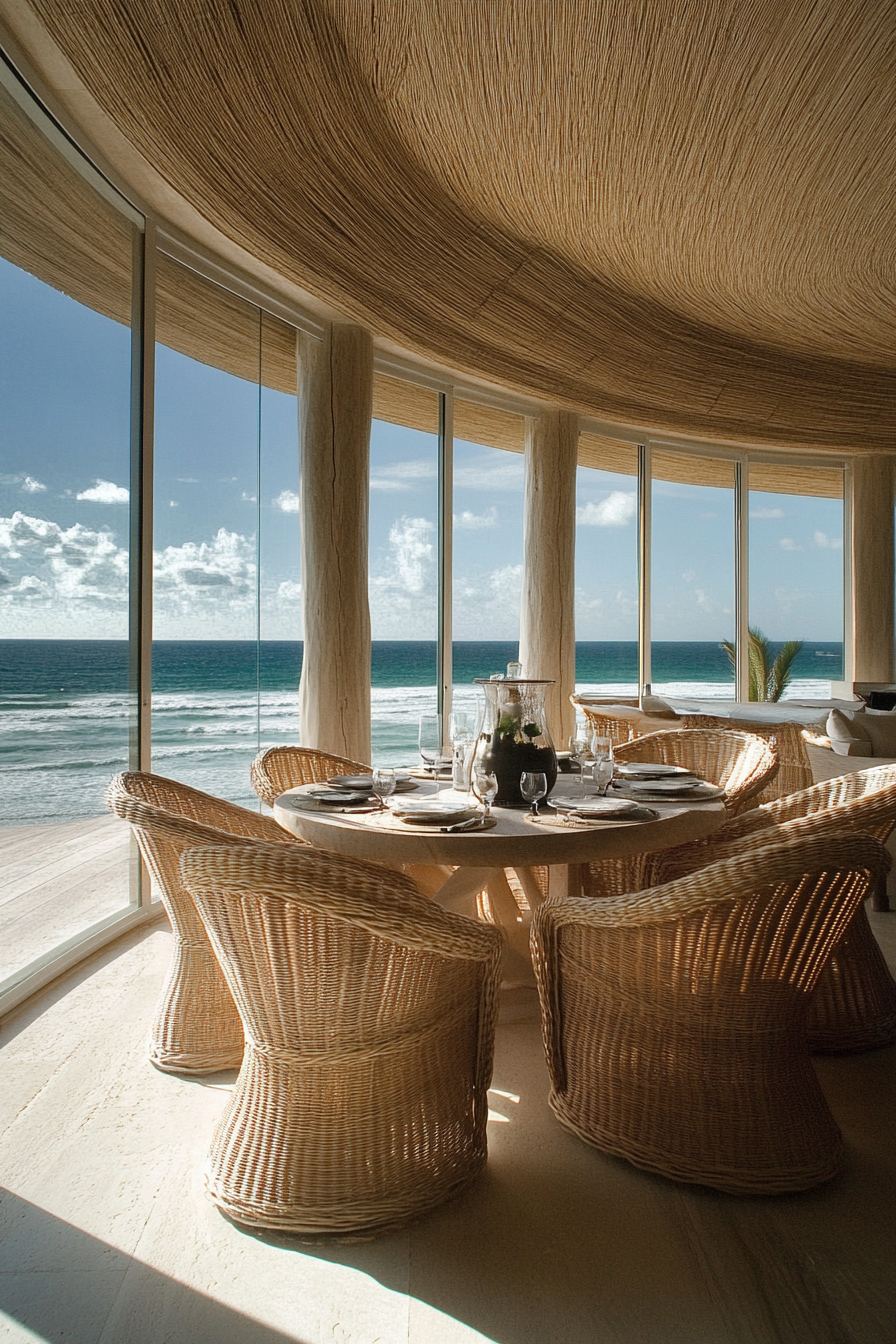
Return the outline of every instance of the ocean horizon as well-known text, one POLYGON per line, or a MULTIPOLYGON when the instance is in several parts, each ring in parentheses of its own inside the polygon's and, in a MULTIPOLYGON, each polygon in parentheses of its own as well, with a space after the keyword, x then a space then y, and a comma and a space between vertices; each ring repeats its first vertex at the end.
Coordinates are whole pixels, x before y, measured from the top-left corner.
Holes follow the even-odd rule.
MULTIPOLYGON (((128 690, 128 641, 56 640, 0 640, 0 736, 4 764, 0 777, 0 826, 68 820, 102 814, 102 794, 112 774, 127 768, 133 697, 128 690)), ((258 803, 249 781, 249 765, 259 747, 299 741, 297 693, 303 644, 293 641, 153 641, 153 770, 252 808, 258 803)), ((432 641, 374 641, 371 662, 372 756, 381 764, 407 764, 417 758, 418 715, 436 710, 436 644, 432 641)), ((656 642, 652 648, 654 692, 682 698, 732 698, 733 682, 729 659, 716 642, 656 642)), ((637 693, 637 642, 577 642, 576 689, 622 696, 637 693)), ((518 652, 518 643, 507 641, 459 641, 454 644, 454 707, 476 714, 480 695, 475 679, 502 672, 518 652)), ((842 679, 842 643, 805 641, 786 698, 824 698, 830 695, 830 681, 842 679)))

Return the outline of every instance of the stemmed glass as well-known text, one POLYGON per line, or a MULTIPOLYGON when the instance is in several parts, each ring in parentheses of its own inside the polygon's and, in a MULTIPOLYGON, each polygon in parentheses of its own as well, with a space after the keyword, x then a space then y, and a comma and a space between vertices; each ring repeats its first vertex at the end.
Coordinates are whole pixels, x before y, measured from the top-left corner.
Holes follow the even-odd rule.
POLYGON ((385 799, 395 792, 396 785, 396 769, 383 767, 375 767, 372 772, 372 791, 379 801, 381 806, 386 807, 385 799))
POLYGON ((484 805, 484 815, 486 819, 490 816, 491 805, 498 792, 498 781, 494 772, 474 768, 472 779, 472 791, 477 800, 484 805))
POLYGON ((580 793, 584 794, 584 762, 588 744, 587 739, 578 732, 569 737, 568 742, 571 763, 579 766, 580 793))
POLYGON ((426 769, 434 774, 437 779, 441 762, 442 744, 441 719, 439 715, 432 715, 424 714, 419 717, 418 743, 419 752, 426 769))
POLYGON ((594 761, 592 776, 600 794, 605 795, 614 776, 615 766, 612 739, 594 736, 591 744, 594 761))
POLYGON ((449 717, 449 737, 454 750, 452 781, 453 789, 462 792, 470 786, 465 776, 467 749, 474 737, 471 716, 465 711, 452 711, 449 717))
POLYGON ((541 772, 522 772, 520 779, 520 791, 524 800, 531 803, 531 815, 539 815, 538 801, 546 796, 548 790, 546 773, 541 772))

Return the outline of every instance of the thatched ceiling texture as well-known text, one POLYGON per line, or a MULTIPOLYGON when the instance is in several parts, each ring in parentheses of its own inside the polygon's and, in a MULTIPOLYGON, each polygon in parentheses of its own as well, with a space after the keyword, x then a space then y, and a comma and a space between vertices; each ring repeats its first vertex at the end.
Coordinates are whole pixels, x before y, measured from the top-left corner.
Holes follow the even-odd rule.
POLYGON ((124 136, 184 198, 237 244, 387 339, 450 366, 603 418, 702 437, 781 445, 893 451, 893 360, 894 2, 885 0, 140 0, 30 0, 31 8, 124 136))

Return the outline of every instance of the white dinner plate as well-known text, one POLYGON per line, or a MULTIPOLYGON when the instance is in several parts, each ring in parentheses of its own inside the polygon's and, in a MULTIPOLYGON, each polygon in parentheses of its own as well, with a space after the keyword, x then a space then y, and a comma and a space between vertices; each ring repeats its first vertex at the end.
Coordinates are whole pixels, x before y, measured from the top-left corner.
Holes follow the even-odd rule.
MULTIPOLYGON (((371 792, 373 784, 372 776, 368 774, 337 776, 327 781, 330 786, 337 789, 346 789, 352 791, 360 791, 371 792)), ((404 773, 397 773, 395 787, 395 792, 408 792, 418 788, 417 783, 404 773)))
POLYGON ((616 775, 621 778, 633 780, 646 780, 663 779, 667 777, 694 777, 694 772, 680 766, 662 763, 631 762, 616 764, 616 775))
POLYGON ((549 803, 556 811, 566 814, 574 814, 585 819, 595 819, 604 820, 633 818, 642 812, 640 804, 634 800, 598 797, 578 798, 574 796, 551 796, 549 803))
POLYGON ((470 819, 476 815, 476 810, 464 805, 440 803, 434 800, 428 802, 424 801, 415 803, 393 804, 390 809, 392 814, 407 824, 418 825, 449 825, 470 819))
POLYGON ((619 790, 622 795, 647 801, 688 802, 715 800, 724 796, 724 789, 709 783, 698 781, 690 788, 658 782, 650 783, 646 781, 640 784, 624 783, 619 790))

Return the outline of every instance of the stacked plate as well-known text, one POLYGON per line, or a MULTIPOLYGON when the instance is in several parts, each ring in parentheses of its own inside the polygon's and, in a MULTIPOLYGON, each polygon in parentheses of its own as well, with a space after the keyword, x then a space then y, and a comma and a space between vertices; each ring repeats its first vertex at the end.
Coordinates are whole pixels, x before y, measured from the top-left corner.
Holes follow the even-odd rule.
MULTIPOLYGON (((369 774, 337 776, 328 780, 328 784, 336 789, 371 793, 373 785, 373 777, 369 774)), ((411 778, 407 772, 396 772, 395 792, 407 792, 419 788, 418 784, 411 778)))
POLYGON ((389 808, 393 815, 408 825, 438 827, 453 825, 473 819, 477 815, 476 810, 462 804, 452 803, 432 799, 403 803, 393 802, 389 808))
POLYGON ((555 796, 551 795, 550 804, 556 811, 578 820, 599 821, 652 820, 656 819, 657 813, 641 806, 636 801, 622 798, 589 797, 555 796))

